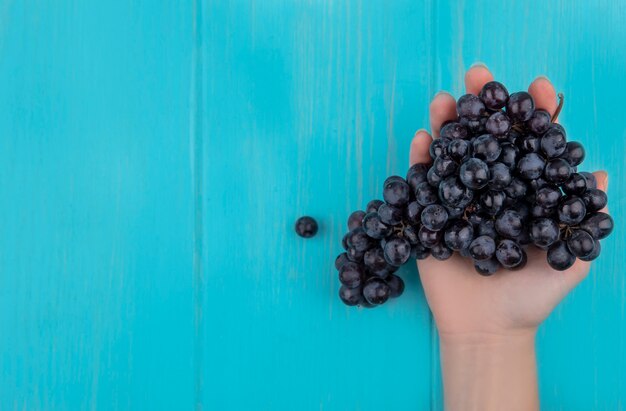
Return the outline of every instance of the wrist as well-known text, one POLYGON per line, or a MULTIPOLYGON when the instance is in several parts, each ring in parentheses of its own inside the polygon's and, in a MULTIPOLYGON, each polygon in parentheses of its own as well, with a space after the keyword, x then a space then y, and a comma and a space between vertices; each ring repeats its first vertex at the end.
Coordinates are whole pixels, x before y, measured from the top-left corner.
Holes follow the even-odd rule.
POLYGON ((491 350, 496 350, 505 347, 515 346, 514 347, 534 346, 535 339, 537 328, 532 328, 501 330, 467 331, 439 331, 440 345, 450 348, 463 347, 477 349, 483 348, 491 350))

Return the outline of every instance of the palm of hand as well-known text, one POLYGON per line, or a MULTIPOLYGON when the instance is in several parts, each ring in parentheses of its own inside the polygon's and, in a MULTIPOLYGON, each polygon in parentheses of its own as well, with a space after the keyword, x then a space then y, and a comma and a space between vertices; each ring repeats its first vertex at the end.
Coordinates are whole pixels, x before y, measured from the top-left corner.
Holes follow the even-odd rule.
MULTIPOLYGON (((556 271, 549 266, 544 252, 532 246, 528 248, 528 263, 523 269, 515 271, 501 270, 491 277, 485 277, 477 274, 470 259, 464 258, 456 253, 447 261, 438 261, 432 257, 418 261, 418 268, 427 299, 434 316, 440 334, 503 334, 534 329, 548 316, 553 309, 589 272, 590 263, 578 260, 567 271, 556 271)), ((450 94, 439 93, 431 103, 431 128, 436 139, 441 124, 445 121, 456 117, 455 100, 450 94)), ((547 79, 539 78, 532 83, 529 89, 535 100, 537 107, 547 109, 552 115, 557 107, 554 89, 547 79)), ((430 161, 428 150, 432 138, 424 131, 418 131, 411 145, 410 164, 430 161)), ((485 67, 475 66, 466 73, 466 92, 476 94, 486 82, 493 80, 493 76, 485 67)), ((599 189, 606 190, 606 173, 595 173, 599 189)))

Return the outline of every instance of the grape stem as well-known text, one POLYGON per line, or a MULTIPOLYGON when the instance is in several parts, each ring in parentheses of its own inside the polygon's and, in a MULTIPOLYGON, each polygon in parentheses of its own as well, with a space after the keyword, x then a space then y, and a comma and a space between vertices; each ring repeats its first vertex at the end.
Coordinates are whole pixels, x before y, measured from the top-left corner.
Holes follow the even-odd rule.
POLYGON ((561 91, 558 95, 559 103, 553 116, 551 122, 556 122, 559 115, 561 111, 564 104, 564 95, 561 91))

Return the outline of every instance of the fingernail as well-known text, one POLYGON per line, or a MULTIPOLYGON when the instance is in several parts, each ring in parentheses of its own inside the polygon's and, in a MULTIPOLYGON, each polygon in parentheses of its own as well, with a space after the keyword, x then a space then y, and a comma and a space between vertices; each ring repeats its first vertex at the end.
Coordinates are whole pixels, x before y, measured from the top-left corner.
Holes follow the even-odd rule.
POLYGON ((539 79, 544 80, 550 82, 551 82, 549 78, 545 75, 541 75, 537 76, 535 80, 541 80, 539 79))
POLYGON ((449 92, 444 90, 440 90, 434 95, 433 99, 434 99, 441 95, 447 95, 452 97, 452 94, 449 92))
POLYGON ((478 61, 474 63, 470 66, 470 68, 479 67, 487 68, 487 65, 485 63, 478 61))
MULTIPOLYGON (((426 129, 420 128, 422 129, 420 129, 415 132, 415 136, 418 136, 418 134, 423 133, 425 133, 427 136, 427 132, 428 133, 426 129)), ((425 134, 422 134, 422 135, 423 136, 425 134)))

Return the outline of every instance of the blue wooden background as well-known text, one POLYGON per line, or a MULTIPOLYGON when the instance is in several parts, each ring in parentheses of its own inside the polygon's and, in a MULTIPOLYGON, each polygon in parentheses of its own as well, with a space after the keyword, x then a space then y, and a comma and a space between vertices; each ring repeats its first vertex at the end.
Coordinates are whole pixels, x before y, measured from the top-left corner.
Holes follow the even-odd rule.
POLYGON ((617 226, 587 280, 564 301, 541 329, 538 338, 541 401, 546 410, 623 410, 626 406, 626 289, 623 265, 626 137, 623 104, 626 93, 626 3, 604 1, 272 1, 137 1, 1 0, 0 17, 0 410, 164 409, 245 410, 403 410, 442 409, 436 332, 414 267, 402 270, 408 287, 403 298, 374 311, 344 308, 336 296, 338 285, 332 266, 348 213, 378 196, 385 176, 406 171, 408 145, 415 130, 428 125, 428 100, 442 87, 460 96, 464 71, 476 60, 485 62, 511 89, 524 89, 536 75, 547 74, 567 99, 561 118, 572 136, 588 147, 585 170, 606 169, 610 175, 610 204, 617 226), (293 234, 293 221, 302 214, 314 215, 322 225, 317 237, 304 241, 293 234))

